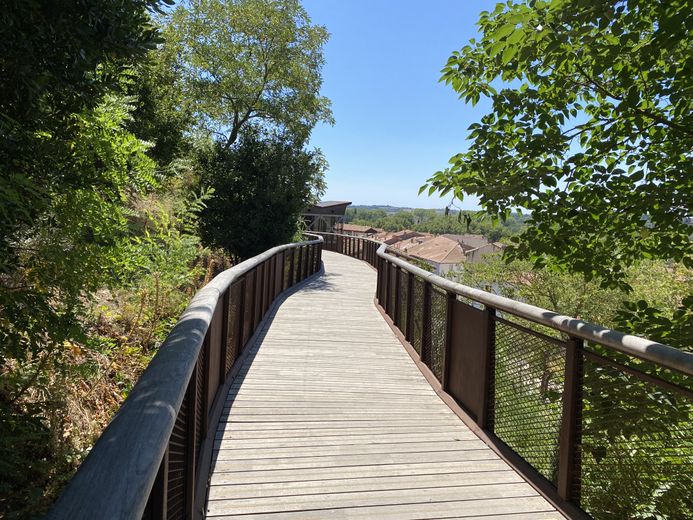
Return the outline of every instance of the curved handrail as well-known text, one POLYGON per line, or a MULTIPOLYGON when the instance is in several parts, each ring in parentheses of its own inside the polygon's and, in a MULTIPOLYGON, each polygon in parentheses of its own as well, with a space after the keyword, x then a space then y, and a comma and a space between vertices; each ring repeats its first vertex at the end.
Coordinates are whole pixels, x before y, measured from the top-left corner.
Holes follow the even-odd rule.
POLYGON ((99 438, 47 517, 53 519, 99 518, 140 519, 143 514, 190 380, 220 297, 233 283, 278 253, 303 246, 323 243, 323 238, 313 234, 317 239, 274 247, 223 272, 198 291, 112 420, 99 438))
MULTIPOLYGON (((577 318, 561 315, 555 312, 457 283, 415 266, 400 258, 387 253, 388 244, 364 237, 358 237, 359 239, 379 244, 377 251, 378 256, 438 287, 447 291, 473 300, 488 306, 508 312, 516 316, 553 328, 577 338, 598 343, 623 353, 656 363, 673 370, 689 375, 693 375, 693 354, 667 345, 600 326, 577 318)), ((323 235, 350 236, 337 233, 319 233, 323 235)))
POLYGON ((445 290, 474 300, 488 306, 508 312, 516 316, 559 330, 572 336, 604 345, 620 352, 653 362, 688 375, 693 375, 693 354, 667 345, 600 326, 580 319, 562 315, 552 311, 460 284, 424 270, 386 252, 387 245, 382 243, 377 252, 378 256, 425 280, 445 290))

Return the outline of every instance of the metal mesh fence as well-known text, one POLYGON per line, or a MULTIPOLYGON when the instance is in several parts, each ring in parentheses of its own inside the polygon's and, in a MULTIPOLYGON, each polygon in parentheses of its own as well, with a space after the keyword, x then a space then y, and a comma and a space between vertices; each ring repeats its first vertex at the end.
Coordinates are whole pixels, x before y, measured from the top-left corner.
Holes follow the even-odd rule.
POLYGON ((387 310, 390 317, 394 320, 395 316, 396 296, 397 272, 397 267, 392 264, 388 264, 388 268, 387 270, 389 278, 388 281, 388 303, 387 310))
POLYGON ((206 426, 204 423, 205 409, 205 399, 204 395, 207 389, 206 387, 204 374, 205 366, 207 362, 207 350, 204 346, 200 351, 200 355, 198 359, 196 374, 197 374, 196 385, 197 383, 195 411, 195 425, 196 453, 198 453, 202 442, 202 433, 206 426))
POLYGON ((421 356, 422 350, 423 315, 423 281, 418 278, 414 278, 412 296, 412 336, 410 342, 418 354, 421 356))
POLYGON ((596 518, 608 520, 631 518, 666 520, 693 518, 693 394, 649 381, 616 365, 608 364, 596 356, 585 355, 582 420, 582 441, 577 451, 582 463, 581 479, 574 494, 581 497, 580 506, 596 518))
POLYGON ((430 368, 438 380, 442 382, 444 365, 445 337, 447 308, 446 293, 435 288, 431 289, 431 339, 430 368))
POLYGON ((288 289, 291 285, 291 260, 293 253, 292 249, 284 254, 284 264, 283 269, 284 267, 283 280, 283 286, 284 290, 288 289))
POLYGON ((302 259, 302 255, 301 248, 298 247, 294 249, 294 267, 292 276, 292 280, 294 284, 300 282, 300 276, 302 259))
POLYGON ((399 285, 400 285, 399 289, 400 299, 398 303, 399 305, 399 321, 398 325, 400 330, 405 334, 407 329, 407 314, 408 292, 408 276, 406 272, 401 272, 400 275, 399 285))
POLYGON ((559 445, 559 435, 562 413, 562 397, 564 384, 565 348, 548 338, 502 321, 496 321, 494 384, 495 399, 493 415, 494 433, 545 477, 556 484, 557 480, 559 445))
POLYGON ((240 310, 241 289, 242 285, 239 280, 228 289, 229 293, 229 301, 227 321, 227 343, 225 365, 225 372, 227 375, 234 363, 237 355, 236 348, 239 340, 238 336, 239 332, 240 310))
MULTIPOLYGON (((185 514, 185 496, 186 476, 186 470, 188 453, 187 444, 188 421, 195 418, 190 417, 189 395, 187 392, 177 416, 168 447, 169 453, 167 502, 167 518, 173 520, 183 519, 185 514)), ((192 384, 196 384, 193 380, 192 384)))

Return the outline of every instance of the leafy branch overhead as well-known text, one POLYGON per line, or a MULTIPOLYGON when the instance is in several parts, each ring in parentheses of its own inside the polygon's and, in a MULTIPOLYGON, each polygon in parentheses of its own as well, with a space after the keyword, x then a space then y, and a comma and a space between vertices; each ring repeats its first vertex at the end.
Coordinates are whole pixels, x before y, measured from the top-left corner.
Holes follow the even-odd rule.
POLYGON ((305 142, 316 123, 321 121, 332 123, 329 99, 320 95, 322 80, 321 72, 324 61, 322 49, 329 36, 325 27, 311 24, 310 19, 298 0, 289 0, 279 3, 268 0, 194 0, 176 8, 164 33, 167 41, 175 50, 184 91, 191 104, 199 126, 214 136, 227 147, 236 142, 242 128, 250 123, 289 133, 305 142))
POLYGON ((549 265, 582 273, 589 279, 598 277, 605 286, 627 288, 625 269, 643 258, 664 258, 693 265, 689 236, 693 187, 691 164, 693 140, 691 32, 693 13, 683 0, 594 2, 589 0, 532 1, 497 5, 493 12, 482 12, 479 23, 481 37, 450 56, 440 79, 453 88, 465 102, 476 104, 483 96, 490 99, 492 110, 469 128, 470 150, 451 157, 449 168, 434 174, 423 188, 462 199, 466 195, 477 195, 485 211, 502 218, 514 209, 530 211, 529 226, 509 249, 509 258, 531 258, 536 266, 549 265))

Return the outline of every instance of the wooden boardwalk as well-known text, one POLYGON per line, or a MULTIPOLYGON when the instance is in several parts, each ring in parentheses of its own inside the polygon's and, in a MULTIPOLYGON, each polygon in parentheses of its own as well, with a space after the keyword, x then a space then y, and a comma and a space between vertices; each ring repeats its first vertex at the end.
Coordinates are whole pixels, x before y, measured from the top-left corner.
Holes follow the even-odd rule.
POLYGON ((295 291, 270 315, 229 393, 218 431, 208 493, 207 516, 217 518, 270 519, 332 519, 336 518, 409 519, 473 518, 514 520, 563 518, 553 507, 479 439, 462 422, 435 394, 373 304, 376 273, 365 263, 331 252, 322 252, 326 272, 295 291))

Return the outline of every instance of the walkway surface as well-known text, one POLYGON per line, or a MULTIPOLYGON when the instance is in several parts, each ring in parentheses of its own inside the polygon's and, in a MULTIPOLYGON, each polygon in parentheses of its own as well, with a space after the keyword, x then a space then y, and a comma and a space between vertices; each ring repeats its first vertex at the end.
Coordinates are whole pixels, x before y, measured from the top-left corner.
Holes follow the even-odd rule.
POLYGON ((270 316, 230 392, 218 430, 208 496, 207 517, 255 519, 313 519, 364 518, 377 519, 472 518, 517 520, 562 518, 553 507, 479 439, 462 422, 436 395, 373 304, 377 275, 367 264, 336 253, 323 252, 325 272, 289 296, 270 316))

